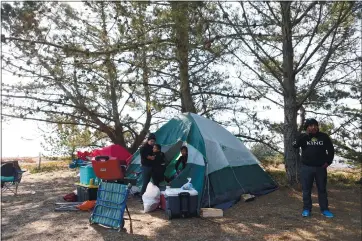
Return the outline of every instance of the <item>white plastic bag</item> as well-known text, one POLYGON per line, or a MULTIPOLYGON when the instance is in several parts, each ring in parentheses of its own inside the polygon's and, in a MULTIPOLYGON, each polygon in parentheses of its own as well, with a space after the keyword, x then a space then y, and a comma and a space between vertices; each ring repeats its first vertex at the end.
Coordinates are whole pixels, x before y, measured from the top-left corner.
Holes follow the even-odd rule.
POLYGON ((190 190, 194 189, 192 183, 191 182, 191 178, 187 178, 188 180, 188 182, 181 187, 181 189, 186 190, 190 190))
POLYGON ((158 207, 160 203, 160 189, 151 182, 148 183, 145 193, 142 196, 143 203, 144 207, 144 211, 145 213, 150 212, 158 208, 158 207))

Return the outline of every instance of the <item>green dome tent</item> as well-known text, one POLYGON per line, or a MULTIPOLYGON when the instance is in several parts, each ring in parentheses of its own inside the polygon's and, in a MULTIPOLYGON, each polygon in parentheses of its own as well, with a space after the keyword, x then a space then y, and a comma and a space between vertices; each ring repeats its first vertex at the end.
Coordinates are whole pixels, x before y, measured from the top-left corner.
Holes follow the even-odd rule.
MULTIPOLYGON (((220 125, 208 119, 192 113, 184 113, 170 120, 155 132, 158 144, 160 144, 168 162, 165 175, 171 177, 175 172, 175 163, 180 154, 180 148, 183 144, 188 147, 188 164, 182 173, 175 179, 171 183, 171 187, 180 187, 187 182, 187 178, 191 177, 191 182, 199 194, 199 207, 211 207, 220 204, 240 199, 241 194, 248 193, 255 195, 260 195, 268 193, 277 189, 277 185, 265 171, 260 167, 257 159, 245 146, 241 141, 220 125)), ((132 157, 126 176, 129 178, 137 178, 137 186, 140 188, 142 184, 142 175, 137 176, 136 173, 141 172, 141 159, 138 150, 132 157)))

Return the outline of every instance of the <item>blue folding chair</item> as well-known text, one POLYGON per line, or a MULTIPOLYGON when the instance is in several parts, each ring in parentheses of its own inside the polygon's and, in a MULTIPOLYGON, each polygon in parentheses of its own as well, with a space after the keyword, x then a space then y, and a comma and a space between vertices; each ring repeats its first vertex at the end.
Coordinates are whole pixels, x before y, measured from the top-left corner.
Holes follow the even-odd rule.
POLYGON ((22 174, 26 171, 22 171, 19 166, 17 161, 12 161, 14 162, 7 162, 2 164, 1 167, 1 192, 10 191, 17 195, 17 190, 22 178, 22 174))
POLYGON ((98 188, 96 204, 89 220, 91 224, 98 224, 121 231, 124 228, 125 222, 124 214, 126 210, 129 216, 130 226, 130 233, 133 233, 132 226, 132 222, 130 214, 127 206, 127 202, 129 191, 131 187, 131 184, 125 185, 117 183, 105 182, 101 182, 99 188, 98 188))

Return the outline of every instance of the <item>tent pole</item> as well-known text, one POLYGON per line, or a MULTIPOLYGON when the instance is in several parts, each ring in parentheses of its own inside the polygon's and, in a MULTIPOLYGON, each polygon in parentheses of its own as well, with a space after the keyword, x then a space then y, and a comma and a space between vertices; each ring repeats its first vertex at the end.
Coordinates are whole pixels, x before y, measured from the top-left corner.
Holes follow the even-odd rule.
POLYGON ((206 164, 207 181, 208 189, 208 195, 209 209, 211 207, 210 192, 209 178, 208 173, 208 161, 206 164))

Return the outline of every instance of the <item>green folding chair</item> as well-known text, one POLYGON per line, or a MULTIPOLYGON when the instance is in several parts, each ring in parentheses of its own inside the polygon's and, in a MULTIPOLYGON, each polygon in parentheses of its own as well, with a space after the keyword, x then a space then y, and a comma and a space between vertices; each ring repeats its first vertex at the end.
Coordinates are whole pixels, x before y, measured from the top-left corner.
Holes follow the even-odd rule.
POLYGON ((7 162, 2 164, 1 167, 1 191, 2 193, 8 191, 12 192, 15 195, 17 195, 18 187, 21 181, 22 177, 22 174, 26 171, 22 171, 19 166, 17 161, 12 161, 14 162, 7 162))

